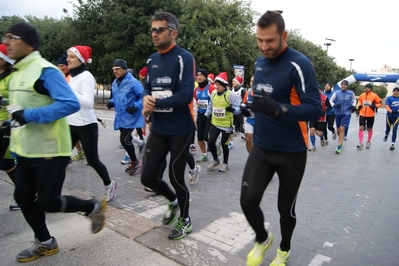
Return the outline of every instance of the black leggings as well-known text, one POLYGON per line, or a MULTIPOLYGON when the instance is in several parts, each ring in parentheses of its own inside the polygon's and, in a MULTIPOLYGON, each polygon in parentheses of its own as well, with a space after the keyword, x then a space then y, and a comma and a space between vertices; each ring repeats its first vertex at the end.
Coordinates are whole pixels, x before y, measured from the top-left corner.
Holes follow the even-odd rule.
MULTIPOLYGON (((194 169, 195 167, 195 161, 194 157, 191 152, 189 152, 187 158, 187 164, 188 164, 190 169, 194 169)), ((160 168, 158 172, 158 178, 163 179, 163 175, 166 168, 167 164, 166 158, 165 158, 162 163, 160 168)))
POLYGON ((60 196, 65 176, 66 170, 70 157, 60 157, 32 159, 30 158, 18 157, 18 163, 16 169, 16 184, 14 194, 15 199, 17 203, 21 208, 23 214, 27 222, 33 230, 36 238, 42 242, 50 239, 51 237, 45 222, 45 212, 76 212, 80 211, 88 213, 93 210, 94 204, 89 200, 82 200, 72 196, 60 196))
POLYGON ((142 169, 141 170, 141 181, 144 186, 148 187, 158 194, 162 195, 172 202, 177 198, 180 209, 180 216, 184 218, 189 217, 189 192, 186 186, 184 174, 191 140, 191 134, 171 136, 172 135, 164 135, 151 132, 146 144, 146 151, 143 157, 142 169), (169 174, 170 182, 176 192, 176 194, 171 190, 167 183, 158 177, 161 166, 167 155, 170 151, 169 174))
POLYGON ((209 133, 209 137, 208 146, 214 160, 218 159, 216 148, 216 140, 220 133, 222 134, 221 141, 221 145, 223 152, 223 163, 228 164, 229 154, 228 141, 231 134, 218 128, 212 124, 210 127, 209 133))
POLYGON ((247 220, 256 233, 256 242, 264 242, 267 238, 267 232, 264 226, 264 216, 262 211, 260 205, 264 192, 275 173, 278 173, 279 182, 278 197, 277 204, 280 215, 281 240, 280 247, 282 251, 289 251, 290 247, 291 239, 296 223, 295 205, 297 195, 305 169, 307 156, 307 151, 294 153, 280 152, 269 152, 257 146, 254 146, 249 156, 244 170, 242 182, 240 203, 247 220))
POLYGON ((111 182, 106 166, 99 160, 98 149, 98 124, 96 123, 83 126, 70 126, 72 143, 72 150, 79 139, 80 141, 88 164, 96 171, 103 181, 103 184, 106 186, 110 184, 111 182))
POLYGON ((198 141, 204 141, 208 142, 209 134, 209 130, 211 123, 211 115, 208 119, 204 114, 198 113, 197 114, 197 137, 198 141))
POLYGON ((324 128, 323 133, 325 140, 328 140, 328 134, 327 129, 333 133, 334 135, 335 131, 334 126, 335 119, 335 115, 326 115, 326 122, 327 122, 324 128))
POLYGON ((120 128, 120 142, 128 154, 132 162, 138 161, 135 153, 135 148, 132 141, 133 137, 132 138, 132 133, 134 129, 130 129, 120 128))

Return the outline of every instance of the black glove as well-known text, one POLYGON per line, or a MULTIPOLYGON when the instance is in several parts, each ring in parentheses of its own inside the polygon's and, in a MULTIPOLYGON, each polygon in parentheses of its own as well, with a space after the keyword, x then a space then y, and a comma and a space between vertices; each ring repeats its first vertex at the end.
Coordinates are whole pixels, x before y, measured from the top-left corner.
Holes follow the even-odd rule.
POLYGON ((20 125, 21 126, 25 124, 26 124, 26 122, 24 118, 24 110, 16 110, 18 111, 14 111, 11 115, 13 120, 16 120, 20 125))
POLYGON ((129 114, 133 114, 136 110, 137 112, 137 108, 134 106, 130 106, 126 108, 126 110, 129 114))
POLYGON ((394 111, 393 109, 391 112, 392 114, 396 114, 399 113, 399 111, 397 110, 394 111))
POLYGON ((3 138, 6 136, 10 136, 11 126, 10 122, 8 121, 4 121, 0 128, 0 135, 4 137, 3 138))
POLYGON ((356 107, 355 106, 351 106, 350 109, 352 113, 356 111, 356 107))
POLYGON ((327 113, 325 111, 322 111, 321 116, 323 116, 327 113))
POLYGON ((357 111, 358 109, 360 111, 363 107, 364 106, 360 105, 357 107, 357 111))
POLYGON ((248 110, 246 105, 245 104, 241 104, 240 109, 241 113, 246 117, 250 117, 251 115, 250 111, 248 110))
POLYGON ((281 106, 272 98, 268 95, 262 91, 262 97, 257 96, 253 98, 253 103, 251 103, 247 104, 247 108, 252 110, 253 112, 257 112, 266 114, 271 115, 277 115, 281 112, 282 112, 281 106))
POLYGON ((370 105, 371 110, 372 109, 375 110, 376 108, 376 106, 374 102, 370 105))
POLYGON ((235 110, 235 108, 231 107, 233 106, 229 106, 225 108, 227 110, 225 111, 234 112, 235 110))
POLYGON ((112 102, 107 102, 107 108, 110 109, 114 107, 114 103, 112 102))
POLYGON ((333 106, 337 109, 340 109, 342 105, 340 104, 336 104, 333 106))

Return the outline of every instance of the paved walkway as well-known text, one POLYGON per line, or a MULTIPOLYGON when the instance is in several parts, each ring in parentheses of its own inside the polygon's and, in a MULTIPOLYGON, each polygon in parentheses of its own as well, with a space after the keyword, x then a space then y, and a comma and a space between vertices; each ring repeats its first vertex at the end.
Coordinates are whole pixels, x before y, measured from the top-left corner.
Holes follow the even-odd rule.
MULTIPOLYGON (((383 143, 385 115, 381 109, 376 118, 374 135, 370 149, 357 150, 357 118, 352 116, 348 139, 340 155, 335 155, 336 141, 330 140, 330 144, 322 148, 317 142, 317 151, 309 153, 307 170, 298 196, 297 209, 297 226, 293 236, 291 255, 288 265, 309 265, 313 266, 328 265, 399 265, 399 256, 397 249, 399 242, 399 234, 396 229, 399 218, 398 170, 398 151, 389 151, 389 142, 383 143)), ((119 250, 125 250, 126 243, 134 242, 165 258, 165 263, 139 263, 133 255, 127 263, 123 253, 119 262, 126 265, 169 265, 170 261, 183 265, 245 265, 245 258, 253 245, 254 234, 243 216, 239 203, 241 177, 247 156, 244 143, 238 136, 234 140, 235 147, 230 154, 230 170, 225 173, 203 171, 207 164, 202 164, 203 170, 197 183, 190 186, 190 214, 195 230, 183 240, 171 241, 166 237, 171 228, 161 226, 161 220, 166 207, 164 198, 145 192, 138 176, 131 177, 125 173, 120 161, 124 155, 124 151, 118 148, 120 134, 112 129, 113 111, 97 108, 97 117, 107 120, 108 127, 100 130, 100 158, 108 168, 112 178, 118 182, 117 197, 109 204, 107 229, 97 235, 82 234, 82 238, 94 245, 99 245, 100 252, 96 254, 104 264, 113 265, 117 260, 107 252, 120 242, 119 250), (115 236, 116 240, 108 245, 102 243, 110 230, 123 238, 115 236)), ((103 186, 95 171, 82 160, 74 163, 67 168, 67 176, 64 187, 66 192, 90 198, 101 194, 103 186)), ((74 249, 84 245, 79 238, 67 240, 71 227, 64 225, 58 230, 51 228, 53 220, 49 218, 49 223, 54 236, 58 238, 62 254, 39 259, 44 263, 54 265, 81 265, 87 262, 87 256, 79 256, 74 249), (63 264, 59 257, 64 255, 68 263, 63 264)), ((275 241, 271 250, 267 252, 263 265, 268 265, 274 257, 280 241, 278 215, 276 204, 278 181, 276 177, 268 187, 262 202, 266 225, 275 234, 275 241)), ((18 212, 2 211, 1 216, 18 216, 21 220, 17 228, 7 235, 2 230, 0 244, 7 249, 7 255, 0 255, 0 261, 12 262, 16 247, 24 247, 31 237, 19 237, 21 228, 30 231, 18 212)), ((79 216, 69 222, 88 230, 87 221, 79 216)), ((10 192, 2 202, 5 209, 12 200, 10 192)), ((3 173, 0 179, 9 180, 3 173)), ((198 151, 194 157, 201 156, 198 151)))

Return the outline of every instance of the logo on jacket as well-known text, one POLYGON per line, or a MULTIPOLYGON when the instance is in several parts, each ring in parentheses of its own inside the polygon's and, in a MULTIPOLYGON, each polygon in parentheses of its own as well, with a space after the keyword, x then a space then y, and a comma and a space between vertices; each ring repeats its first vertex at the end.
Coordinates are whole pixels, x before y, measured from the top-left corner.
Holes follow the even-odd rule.
POLYGON ((274 89, 270 84, 257 84, 255 88, 256 94, 260 94, 263 91, 267 93, 268 94, 272 94, 274 89))
POLYGON ((172 79, 169 77, 160 77, 156 79, 156 84, 170 84, 172 83, 172 79))

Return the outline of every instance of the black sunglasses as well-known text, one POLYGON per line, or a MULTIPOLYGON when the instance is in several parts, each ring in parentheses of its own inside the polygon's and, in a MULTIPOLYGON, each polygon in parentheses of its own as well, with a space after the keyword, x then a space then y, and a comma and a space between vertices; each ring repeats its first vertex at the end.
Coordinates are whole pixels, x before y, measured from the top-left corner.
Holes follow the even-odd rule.
POLYGON ((155 34, 160 34, 164 32, 164 31, 168 29, 168 30, 172 31, 175 29, 168 27, 153 27, 155 28, 150 28, 149 33, 150 31, 150 35, 153 32, 157 33, 155 34))

